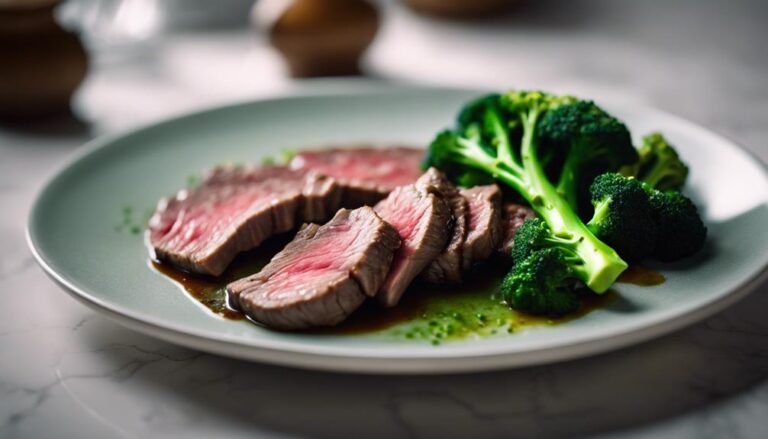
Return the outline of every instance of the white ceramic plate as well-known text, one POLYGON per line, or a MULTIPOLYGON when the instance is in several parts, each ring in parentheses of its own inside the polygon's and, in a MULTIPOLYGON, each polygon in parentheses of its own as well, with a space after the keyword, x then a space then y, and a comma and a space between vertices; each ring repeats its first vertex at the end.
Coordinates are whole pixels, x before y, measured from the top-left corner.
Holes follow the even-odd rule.
POLYGON ((484 370, 558 361, 613 349, 655 337, 700 320, 738 300, 763 278, 768 257, 768 178, 762 164, 728 140, 681 119, 643 107, 606 105, 609 110, 627 122, 636 136, 656 129, 664 132, 690 164, 691 172, 687 191, 700 205, 711 234, 707 247, 695 260, 661 268, 668 281, 653 288, 618 285, 621 300, 563 325, 533 328, 511 335, 450 342, 435 346, 422 341, 396 340, 376 334, 336 336, 272 332, 244 321, 225 320, 208 312, 173 283, 148 268, 146 249, 140 236, 114 230, 122 220, 125 205, 139 212, 153 207, 158 199, 174 192, 194 173, 220 162, 255 162, 284 148, 359 143, 427 143, 436 131, 450 125, 459 106, 481 92, 396 86, 381 86, 342 94, 305 96, 246 103, 191 114, 120 135, 96 140, 87 146, 44 187, 32 210, 28 231, 31 248, 46 272, 72 296, 101 313, 132 329, 195 349, 257 361, 319 369, 379 373, 433 373, 484 370))

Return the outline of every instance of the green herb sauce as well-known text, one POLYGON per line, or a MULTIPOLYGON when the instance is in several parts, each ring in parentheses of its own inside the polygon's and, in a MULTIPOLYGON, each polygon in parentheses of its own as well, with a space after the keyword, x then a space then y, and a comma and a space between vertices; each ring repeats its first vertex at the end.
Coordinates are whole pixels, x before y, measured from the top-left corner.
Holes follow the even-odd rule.
MULTIPOLYGON (((616 293, 610 292, 600 296, 591 294, 583 298, 581 309, 576 313, 557 319, 522 314, 511 309, 495 294, 507 267, 503 264, 495 263, 469 276, 461 285, 434 286, 416 283, 407 291, 399 304, 392 308, 382 308, 373 299, 367 302, 344 322, 334 328, 317 328, 305 332, 320 335, 338 335, 375 334, 394 340, 410 340, 438 345, 448 341, 495 336, 508 336, 527 327, 558 324, 581 316, 606 305, 616 298, 616 293)), ((256 251, 245 253, 238 257, 221 277, 215 278, 182 272, 164 264, 152 261, 151 267, 179 283, 185 291, 216 315, 232 319, 242 319, 243 315, 227 306, 225 287, 230 282, 259 271, 291 238, 289 234, 276 237, 267 241, 256 251)))

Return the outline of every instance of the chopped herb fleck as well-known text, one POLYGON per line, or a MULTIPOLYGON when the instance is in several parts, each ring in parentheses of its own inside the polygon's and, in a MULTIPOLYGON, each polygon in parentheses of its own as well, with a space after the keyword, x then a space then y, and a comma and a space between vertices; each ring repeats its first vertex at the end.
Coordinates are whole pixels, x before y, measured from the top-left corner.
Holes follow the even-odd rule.
POLYGON ((280 152, 281 159, 283 163, 287 164, 288 163, 294 158, 296 154, 295 150, 283 148, 280 152))
POLYGON ((200 176, 196 175, 191 175, 187 177, 186 181, 186 185, 189 187, 194 187, 200 184, 201 180, 200 176))
POLYGON ((271 166, 276 164, 275 159, 272 157, 264 157, 261 161, 262 166, 271 166))
POLYGON ((125 231, 131 234, 136 235, 141 234, 154 211, 149 209, 144 210, 144 215, 140 218, 135 218, 133 214, 134 208, 126 206, 121 209, 122 215, 121 222, 112 229, 116 232, 121 232, 125 231))

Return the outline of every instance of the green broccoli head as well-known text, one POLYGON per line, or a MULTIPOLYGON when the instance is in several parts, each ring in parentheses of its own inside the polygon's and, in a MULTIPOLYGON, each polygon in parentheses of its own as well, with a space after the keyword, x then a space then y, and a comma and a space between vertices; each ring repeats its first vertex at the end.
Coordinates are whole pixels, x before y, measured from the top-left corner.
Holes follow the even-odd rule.
POLYGON ((575 102, 579 99, 569 95, 556 95, 541 91, 512 90, 500 96, 500 101, 502 106, 511 113, 523 114, 533 112, 540 114, 567 104, 575 102))
MULTIPOLYGON (((557 233, 552 230, 548 223, 539 218, 532 218, 525 221, 516 233, 512 248, 511 255, 515 264, 525 260, 535 253, 547 249, 556 249, 561 255, 561 259, 568 264, 570 272, 574 277, 587 285, 596 281, 603 284, 609 284, 605 281, 604 272, 597 272, 592 268, 596 263, 601 263, 602 255, 598 252, 591 254, 582 252, 583 239, 577 235, 567 233, 557 233)), ((606 288, 599 293, 605 292, 606 288)), ((616 251, 611 248, 611 252, 616 251)))
POLYGON ((434 138, 426 152, 422 161, 422 169, 427 169, 430 167, 436 167, 441 169, 450 167, 455 165, 456 158, 454 151, 458 150, 456 134, 448 130, 443 130, 434 138))
POLYGON ((492 145, 497 142, 500 134, 497 130, 504 127, 504 110, 501 105, 501 95, 497 94, 489 94, 478 98, 468 103, 461 109, 456 121, 456 129, 469 137, 478 137, 482 142, 492 145))
POLYGON ((601 157, 611 164, 637 161, 637 154, 631 143, 631 137, 625 124, 606 112, 592 101, 582 100, 577 100, 559 106, 546 114, 539 123, 539 138, 542 143, 562 151, 568 151, 571 147, 588 148, 583 151, 593 157, 601 157))
POLYGON ((566 256, 559 248, 547 248, 534 252, 521 261, 517 262, 513 268, 503 281, 501 287, 501 294, 505 301, 514 309, 531 314, 560 315, 575 311, 579 306, 579 299, 573 288, 575 279, 566 256))
POLYGON ((656 243, 657 227, 648 196, 641 183, 632 178, 628 178, 616 173, 607 173, 599 176, 595 179, 590 187, 590 193, 594 210, 594 215, 587 225, 598 238, 616 250, 622 258, 631 262, 641 260, 649 256, 653 251, 656 243))
POLYGON ((565 197, 571 206, 584 216, 588 216, 590 209, 588 189, 591 182, 597 175, 607 172, 614 172, 622 166, 638 161, 638 154, 632 144, 629 131, 625 124, 606 112, 592 101, 580 100, 557 107, 549 112, 540 120, 538 128, 538 140, 543 151, 555 151, 555 155, 561 157, 560 161, 548 165, 548 171, 557 181, 557 188, 565 197))
POLYGON ((539 218, 533 218, 525 221, 518 229, 515 235, 514 242, 511 253, 512 259, 515 263, 524 260, 533 253, 547 246, 547 241, 551 234, 550 230, 545 222, 539 218))
POLYGON ((597 177, 590 188, 595 210, 593 217, 587 225, 597 237, 615 249, 622 258, 631 261, 638 261, 648 257, 667 262, 673 261, 693 255, 703 247, 707 232, 694 203, 680 193, 672 191, 665 192, 654 189, 648 184, 614 173, 608 173, 597 177))
POLYGON ((643 144, 639 150, 639 159, 636 163, 623 167, 620 172, 626 176, 633 176, 660 191, 679 190, 685 184, 689 171, 687 166, 682 161, 674 147, 659 133, 651 133, 643 138, 643 144))
POLYGON ((560 151, 539 149, 537 142, 539 122, 549 112, 562 106, 574 104, 578 100, 570 96, 558 96, 536 91, 513 91, 500 95, 486 95, 464 106, 453 129, 440 133, 430 145, 424 164, 445 171, 454 181, 466 186, 493 181, 505 184, 531 205, 547 226, 546 246, 554 246, 567 253, 572 270, 587 287, 598 294, 607 290, 627 265, 612 248, 595 237, 573 208, 553 184, 547 170, 560 151))
POLYGON ((643 185, 649 195, 650 207, 657 226, 657 237, 652 256, 660 261, 669 262, 685 258, 693 255, 702 249, 707 235, 707 229, 701 219, 696 205, 688 198, 678 192, 671 191, 665 192, 652 189, 649 185, 643 185))

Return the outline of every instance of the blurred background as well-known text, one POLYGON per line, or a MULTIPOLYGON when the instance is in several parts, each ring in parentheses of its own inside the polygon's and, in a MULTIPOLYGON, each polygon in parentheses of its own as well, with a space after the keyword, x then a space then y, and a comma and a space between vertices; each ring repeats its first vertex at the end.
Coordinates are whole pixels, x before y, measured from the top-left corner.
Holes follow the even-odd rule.
POLYGON ((761 1, 677 0, 368 0, 68 0, 0 0, 0 117, 5 129, 76 129, 60 117, 70 110, 81 135, 88 137, 209 105, 293 92, 309 84, 338 82, 306 79, 332 76, 488 88, 541 88, 598 98, 635 100, 676 112, 751 145, 762 143, 754 129, 768 124, 767 99, 768 56, 766 49, 768 5, 761 1))
MULTIPOLYGON (((350 90, 380 81, 495 89, 538 88, 604 100, 620 100, 661 108, 728 136, 768 162, 768 2, 759 0, 71 0, 0 0, 0 206, 0 331, 0 433, 27 432, 27 437, 47 437, 51 418, 56 428, 105 432, 94 437, 131 436, 89 411, 65 385, 52 352, 81 352, 89 342, 79 329, 94 314, 65 296, 36 268, 23 237, 29 208, 42 183, 88 140, 209 106, 288 94, 350 90), (36 304, 48 310, 45 323, 32 312, 36 304)), ((434 398, 429 389, 444 386, 442 379, 364 379, 353 376, 304 373, 283 368, 249 365, 205 355, 190 373, 204 391, 183 387, 173 379, 188 354, 98 319, 89 324, 105 345, 114 347, 119 368, 110 376, 105 401, 129 387, 153 407, 166 384, 192 403, 178 402, 185 417, 157 406, 160 416, 142 421, 161 432, 174 431, 175 423, 198 428, 194 401, 207 394, 208 367, 250 382, 256 367, 264 381, 294 380, 298 386, 292 400, 338 409, 339 416, 326 420, 343 426, 350 414, 327 395, 348 398, 386 386, 413 389, 424 397, 412 405, 386 404, 393 428, 411 425, 411 437, 450 436, 458 432, 441 430, 461 422, 489 437, 508 411, 505 400, 486 404, 482 393, 493 387, 523 390, 516 396, 530 402, 531 412, 509 412, 524 434, 569 437, 612 429, 633 429, 622 437, 767 437, 765 415, 768 411, 768 360, 765 331, 765 295, 754 294, 729 310, 686 330, 651 343, 594 359, 494 375, 447 377, 445 382, 481 402, 477 408, 434 398), (149 364, 152 380, 124 385, 126 379, 149 364), (555 377, 572 378, 566 388, 548 384, 555 377), (455 417, 456 422, 433 426, 428 420, 455 417), (324 396, 306 399, 303 391, 312 387, 324 396), (686 380, 678 379, 694 369, 699 373, 686 380), (413 413, 430 413, 423 421, 413 413), (590 386, 590 378, 605 385, 590 386)), ((100 375, 102 370, 73 360, 68 369, 100 375)), ((277 429, 311 433, 312 425, 277 425, 277 429)), ((255 383, 239 395, 260 398, 262 390, 255 383)), ((368 404, 350 408, 353 416, 363 417, 368 404)), ((104 349, 83 353, 85 359, 108 355, 104 349)), ((228 408, 229 392, 213 402, 228 408)), ((283 406, 259 414, 265 420, 283 406)), ((118 403, 116 411, 131 411, 118 403)))

